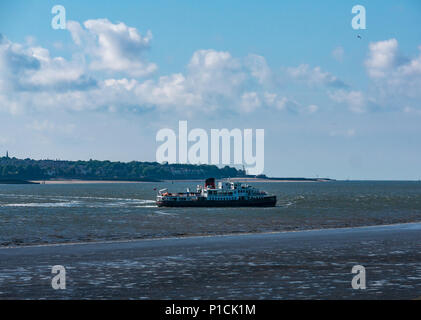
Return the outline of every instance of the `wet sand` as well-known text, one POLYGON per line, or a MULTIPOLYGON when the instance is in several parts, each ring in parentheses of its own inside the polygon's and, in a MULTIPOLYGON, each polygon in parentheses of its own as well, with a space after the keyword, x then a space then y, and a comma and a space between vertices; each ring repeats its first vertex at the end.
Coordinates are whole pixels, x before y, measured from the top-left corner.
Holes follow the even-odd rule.
POLYGON ((421 223, 398 224, 399 225, 273 233, 158 239, 152 240, 50 245, 10 248, 0 248, 0 299, 18 298, 41 299, 181 299, 414 299, 421 296, 421 223), (54 291, 51 286, 51 269, 52 265, 64 265, 67 272, 67 289, 54 291), (351 288, 352 267, 358 264, 366 267, 367 290, 355 290, 351 288))

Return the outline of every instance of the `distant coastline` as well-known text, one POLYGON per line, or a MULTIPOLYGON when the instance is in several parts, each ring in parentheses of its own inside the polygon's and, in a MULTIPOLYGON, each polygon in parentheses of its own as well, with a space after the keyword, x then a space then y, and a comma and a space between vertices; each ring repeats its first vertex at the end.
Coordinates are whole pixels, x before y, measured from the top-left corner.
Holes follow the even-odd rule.
POLYGON ((39 182, 33 181, 22 180, 14 179, 0 179, 0 184, 39 184, 39 182))
POLYGON ((155 182, 165 180, 204 179, 210 177, 214 177, 218 179, 232 177, 241 177, 246 175, 245 171, 227 166, 220 168, 215 165, 195 164, 176 164, 134 161, 128 162, 91 160, 87 161, 50 160, 20 159, 7 155, 4 157, 0 157, 0 179, 8 180, 44 181, 63 180, 100 181, 147 182, 155 182))
POLYGON ((160 180, 146 180, 148 179, 142 180, 92 180, 70 179, 53 179, 51 180, 31 180, 30 183, 37 184, 55 184, 53 185, 60 184, 105 184, 126 183, 145 183, 160 182, 160 180))
MULTIPOLYGON (((127 183, 142 183, 165 182, 193 182, 202 183, 204 179, 185 179, 163 180, 150 180, 146 179, 142 180, 98 180, 64 179, 54 179, 50 180, 32 180, 27 182, 27 184, 104 184, 127 183)), ((301 182, 305 183, 312 182, 318 182, 335 181, 330 179, 328 180, 321 179, 303 178, 271 178, 263 179, 265 178, 247 177, 237 177, 228 179, 235 181, 247 183, 269 183, 286 182, 284 183, 293 182, 301 182)))
POLYGON ((219 179, 230 179, 245 182, 323 182, 333 180, 325 178, 268 177, 264 174, 258 175, 247 175, 246 171, 227 166, 220 168, 215 165, 176 164, 134 161, 128 162, 117 162, 93 160, 85 161, 48 160, 19 159, 8 155, 0 158, 0 184, 54 184, 99 183, 128 183, 174 181, 202 181, 207 178, 212 177, 219 179))
POLYGON ((335 181, 334 179, 322 178, 303 178, 285 177, 287 178, 279 177, 267 177, 263 178, 255 177, 238 177, 236 178, 235 178, 230 179, 234 181, 247 182, 269 182, 267 183, 274 182, 322 182, 335 181))

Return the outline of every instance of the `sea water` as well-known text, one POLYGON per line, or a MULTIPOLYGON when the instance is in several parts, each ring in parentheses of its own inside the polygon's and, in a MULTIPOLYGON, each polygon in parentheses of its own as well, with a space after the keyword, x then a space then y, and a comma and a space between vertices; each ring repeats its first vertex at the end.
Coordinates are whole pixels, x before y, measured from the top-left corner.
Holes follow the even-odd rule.
POLYGON ((270 208, 159 208, 154 204, 157 189, 168 188, 170 192, 182 191, 187 188, 194 189, 199 182, 182 182, 142 183, 78 184, 6 185, 0 185, 0 246, 15 246, 41 244, 139 239, 201 235, 252 233, 377 225, 421 221, 421 182, 375 181, 285 182, 252 183, 258 188, 276 195, 278 200, 276 207, 270 208))

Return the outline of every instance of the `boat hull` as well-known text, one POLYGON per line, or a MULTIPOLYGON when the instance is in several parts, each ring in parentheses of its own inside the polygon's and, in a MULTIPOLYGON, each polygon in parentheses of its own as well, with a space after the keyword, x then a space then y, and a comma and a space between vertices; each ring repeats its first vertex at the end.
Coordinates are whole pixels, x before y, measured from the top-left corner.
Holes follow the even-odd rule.
POLYGON ((274 207, 276 204, 276 196, 268 196, 261 199, 243 200, 208 200, 204 199, 183 201, 156 201, 157 207, 274 207))

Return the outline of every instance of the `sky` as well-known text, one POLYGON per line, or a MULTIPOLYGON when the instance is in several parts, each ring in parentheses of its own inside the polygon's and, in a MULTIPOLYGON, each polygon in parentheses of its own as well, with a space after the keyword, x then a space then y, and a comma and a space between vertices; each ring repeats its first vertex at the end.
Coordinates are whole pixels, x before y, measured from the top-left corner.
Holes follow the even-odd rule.
POLYGON ((155 161, 157 147, 156 134, 160 129, 170 128, 177 132, 179 121, 187 120, 189 129, 264 129, 264 173, 270 176, 291 177, 327 177, 336 179, 421 180, 421 2, 417 0, 324 1, 127 1, 64 1, 16 0, 0 2, 0 154, 6 153, 19 158, 80 160, 155 161), (353 30, 351 22, 355 15, 351 11, 356 4, 366 8, 366 29, 353 30), (66 9, 66 29, 54 29, 51 22, 55 15, 50 12, 56 4, 66 9))

